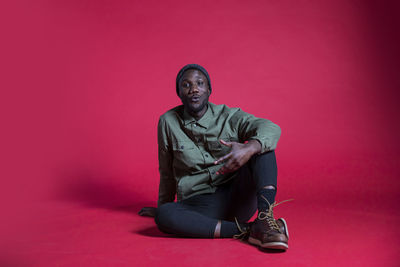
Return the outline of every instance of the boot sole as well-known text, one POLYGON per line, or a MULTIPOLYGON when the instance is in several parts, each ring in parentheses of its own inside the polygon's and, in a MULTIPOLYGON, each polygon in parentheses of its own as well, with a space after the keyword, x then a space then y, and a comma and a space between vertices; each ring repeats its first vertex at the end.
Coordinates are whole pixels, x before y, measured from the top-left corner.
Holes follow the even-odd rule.
POLYGON ((256 245, 263 248, 271 249, 286 250, 288 249, 288 245, 286 243, 280 242, 276 242, 262 243, 260 240, 250 237, 248 238, 248 242, 254 245, 256 245))

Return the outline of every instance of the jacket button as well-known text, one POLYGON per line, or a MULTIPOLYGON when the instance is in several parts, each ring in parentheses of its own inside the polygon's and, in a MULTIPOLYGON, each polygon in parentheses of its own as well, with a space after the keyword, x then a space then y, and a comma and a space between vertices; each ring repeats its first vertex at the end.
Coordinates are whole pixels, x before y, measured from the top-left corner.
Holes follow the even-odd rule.
POLYGON ((184 146, 182 144, 181 149, 184 149, 184 146))

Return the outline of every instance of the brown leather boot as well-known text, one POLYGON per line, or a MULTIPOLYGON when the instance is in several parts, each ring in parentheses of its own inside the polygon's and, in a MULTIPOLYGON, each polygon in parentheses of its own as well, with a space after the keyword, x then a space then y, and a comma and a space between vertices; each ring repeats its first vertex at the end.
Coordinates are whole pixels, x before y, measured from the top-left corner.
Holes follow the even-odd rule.
MULTIPOLYGON (((250 223, 246 226, 242 227, 241 228, 235 217, 235 219, 240 233, 233 236, 233 238, 238 239, 244 240, 248 240, 250 234, 251 224, 252 226, 253 222, 250 223)), ((284 218, 280 218, 276 220, 276 222, 280 230, 280 232, 285 234, 288 239, 289 239, 289 234, 287 224, 284 218)))
POLYGON ((289 239, 289 235, 288 228, 287 224, 284 218, 280 218, 276 220, 276 222, 278 225, 281 232, 285 234, 288 239, 289 239))
POLYGON ((250 230, 250 235, 248 239, 249 243, 259 246, 263 248, 284 250, 288 249, 288 235, 287 226, 285 221, 282 217, 276 221, 273 216, 273 209, 277 204, 273 203, 266 212, 260 211, 256 220, 252 224, 250 230))

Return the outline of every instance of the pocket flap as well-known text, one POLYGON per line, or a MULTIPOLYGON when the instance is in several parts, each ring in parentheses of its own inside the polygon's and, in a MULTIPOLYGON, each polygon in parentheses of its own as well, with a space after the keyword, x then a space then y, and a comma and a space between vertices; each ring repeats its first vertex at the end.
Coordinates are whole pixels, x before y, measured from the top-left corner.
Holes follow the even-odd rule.
POLYGON ((192 149, 194 148, 194 146, 193 142, 185 141, 180 141, 173 143, 173 149, 176 150, 182 150, 180 151, 192 149))
POLYGON ((222 150, 222 144, 218 141, 208 141, 207 144, 208 144, 208 148, 211 150, 222 150))

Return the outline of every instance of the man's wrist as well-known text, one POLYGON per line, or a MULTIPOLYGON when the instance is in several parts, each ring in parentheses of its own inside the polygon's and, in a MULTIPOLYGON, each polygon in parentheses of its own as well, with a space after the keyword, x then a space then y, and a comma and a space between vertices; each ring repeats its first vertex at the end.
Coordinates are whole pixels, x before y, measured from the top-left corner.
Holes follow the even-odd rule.
POLYGON ((255 140, 249 140, 246 144, 246 145, 251 153, 251 155, 254 155, 260 153, 261 151, 262 146, 261 145, 259 141, 255 140))

